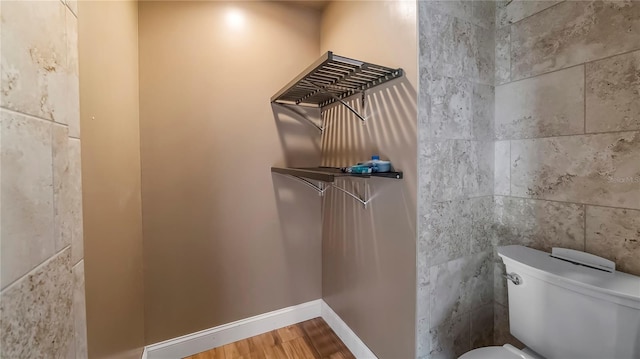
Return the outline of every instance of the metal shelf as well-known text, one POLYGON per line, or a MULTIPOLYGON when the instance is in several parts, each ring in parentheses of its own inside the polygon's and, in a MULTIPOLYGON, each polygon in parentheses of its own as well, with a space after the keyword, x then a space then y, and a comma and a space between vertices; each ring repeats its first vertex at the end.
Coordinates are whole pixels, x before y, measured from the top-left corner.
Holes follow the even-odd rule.
POLYGON ((359 118, 365 122, 365 117, 343 100, 360 92, 364 106, 364 92, 391 80, 403 76, 403 69, 395 69, 348 58, 336 55, 328 51, 270 99, 272 103, 284 105, 293 105, 317 107, 322 108, 336 102, 340 103, 345 106, 359 118))
POLYGON ((362 204, 366 210, 366 208, 371 199, 369 195, 368 186, 365 184, 363 196, 357 194, 349 191, 334 184, 336 178, 368 178, 375 177, 397 179, 403 179, 403 172, 391 172, 364 174, 355 174, 342 172, 340 168, 327 167, 297 168, 271 167, 271 172, 289 176, 304 183, 307 186, 316 190, 320 196, 323 196, 327 189, 334 188, 348 195, 362 204), (317 185, 310 181, 319 181, 317 185))
POLYGON ((381 172, 366 174, 355 174, 342 172, 340 168, 328 167, 297 168, 271 167, 271 171, 282 174, 305 178, 322 182, 326 182, 329 183, 334 182, 336 177, 346 177, 365 178, 376 177, 398 179, 403 179, 403 172, 381 172))

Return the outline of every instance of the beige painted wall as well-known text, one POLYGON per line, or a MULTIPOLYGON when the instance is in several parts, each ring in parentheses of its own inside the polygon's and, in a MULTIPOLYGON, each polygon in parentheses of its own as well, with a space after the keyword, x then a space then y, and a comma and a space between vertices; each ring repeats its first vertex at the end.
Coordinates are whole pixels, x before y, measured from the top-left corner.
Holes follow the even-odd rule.
POLYGON ((137 1, 84 1, 79 3, 79 42, 81 121, 83 136, 82 146, 86 267, 86 289, 89 357, 94 358, 139 358, 144 344, 143 272, 139 140, 137 1))
MULTIPOLYGON (((373 197, 371 204, 366 210, 358 203, 335 190, 330 190, 324 203, 323 228, 323 298, 372 350, 379 358, 412 358, 415 352, 416 240, 417 94, 416 3, 411 1, 357 2, 331 2, 323 14, 321 30, 321 50, 386 66, 403 68, 406 73, 405 77, 368 93, 366 100, 367 124, 363 125, 342 107, 333 107, 325 113, 328 128, 323 143, 323 164, 331 166, 344 166, 368 159, 373 154, 378 154, 384 159, 390 159, 395 167, 404 172, 404 180, 374 179, 368 181, 373 197)), ((346 181, 337 184, 363 190, 364 182, 346 181)))
POLYGON ((271 108, 270 97, 319 56, 319 13, 312 9, 298 9, 275 3, 247 2, 140 2, 140 105, 145 273, 145 312, 146 342, 151 343, 292 305, 321 298, 320 201, 317 194, 297 182, 270 173, 270 165, 319 163, 319 137, 312 126, 290 119, 290 114, 271 108), (244 18, 244 24, 234 28, 226 16, 244 18))

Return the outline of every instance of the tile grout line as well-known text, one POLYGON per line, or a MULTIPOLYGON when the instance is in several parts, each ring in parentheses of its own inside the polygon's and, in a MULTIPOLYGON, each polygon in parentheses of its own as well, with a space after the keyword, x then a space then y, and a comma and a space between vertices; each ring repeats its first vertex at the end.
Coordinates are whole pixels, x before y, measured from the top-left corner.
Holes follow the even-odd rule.
POLYGON ((478 195, 462 197, 449 199, 435 201, 431 201, 430 204, 433 205, 439 204, 448 203, 456 201, 472 200, 477 199, 481 199, 489 197, 492 197, 496 194, 485 194, 483 195, 478 195))
POLYGON ((587 132, 587 126, 586 122, 587 118, 587 65, 583 63, 583 71, 584 69, 583 76, 583 133, 586 134, 587 132))
POLYGON ((640 208, 622 207, 618 207, 614 206, 604 205, 589 203, 582 203, 556 200, 540 198, 528 197, 524 197, 513 195, 506 196, 504 195, 495 195, 498 197, 509 197, 517 199, 529 200, 536 201, 544 201, 557 203, 568 204, 579 206, 601 207, 604 208, 618 209, 636 211, 640 211, 640 208))
POLYGON ((19 111, 18 111, 4 107, 0 107, 1 112, 6 112, 10 114, 17 115, 30 119, 48 123, 53 124, 55 124, 68 127, 69 125, 64 123, 58 122, 54 120, 50 119, 43 118, 26 113, 19 111))
MULTIPOLYGON (((468 326, 469 334, 469 350, 473 349, 472 348, 472 337, 471 333, 472 331, 471 318, 471 314, 469 314, 468 326)), ((471 312, 472 311, 468 312, 471 313, 471 312)))
POLYGON ((584 228, 584 245, 583 249, 586 253, 587 249, 587 215, 588 205, 584 204, 586 205, 583 205, 584 213, 584 220, 583 224, 584 228))
POLYGON ((1 292, 5 292, 14 286, 23 279, 30 275, 34 274, 38 270, 56 258, 63 253, 67 248, 70 252, 71 246, 70 244, 53 254, 40 263, 23 275, 7 285, 3 288, 2 288, 1 292))
MULTIPOLYGON (((58 238, 58 230, 59 224, 57 220, 58 219, 56 214, 60 200, 59 196, 56 196, 56 193, 60 194, 58 189, 56 188, 56 184, 57 180, 62 181, 62 178, 58 178, 56 175, 56 163, 55 159, 59 154, 53 149, 57 147, 55 144, 54 137, 55 131, 52 124, 49 128, 50 132, 51 168, 51 183, 52 187, 51 198, 52 207, 51 205, 52 223, 52 239, 54 250, 57 245, 57 243, 60 238, 58 238)), ((67 162, 67 167, 68 167, 68 148, 65 148, 67 151, 64 155, 67 162)), ((71 254, 71 239, 68 246, 71 254)))
POLYGON ((512 194, 512 159, 512 142, 511 140, 507 141, 509 142, 509 196, 513 195, 512 194))
MULTIPOLYGON (((535 16, 547 10, 555 7, 565 2, 566 2, 566 0, 562 0, 557 3, 550 6, 544 9, 538 11, 514 22, 509 22, 508 25, 509 26, 523 22, 525 20, 535 16)), ((505 8, 510 4, 513 2, 511 2, 505 6, 505 8)), ((507 26, 502 26, 504 27, 498 28, 501 29, 507 26)))
MULTIPOLYGON (((513 60, 512 51, 512 27, 510 23, 508 26, 508 34, 509 32, 508 38, 509 52, 508 50, 509 62, 509 70, 508 81, 504 84, 508 84, 513 82, 512 75, 513 71, 512 70, 513 63, 512 58, 513 60)), ((495 120, 495 116, 494 114, 494 118, 495 120)))
POLYGON ((84 258, 81 258, 77 263, 73 264, 72 265, 72 269, 73 269, 79 266, 81 263, 84 264, 83 261, 84 263, 84 258))
MULTIPOLYGON (((598 132, 582 133, 568 134, 548 136, 538 137, 519 138, 515 138, 497 139, 497 141, 529 141, 543 139, 549 139, 567 137, 575 137, 597 135, 613 134, 630 133, 635 133, 640 132, 640 129, 636 130, 630 130, 608 131, 598 132)), ((478 142, 483 142, 481 141, 475 141, 478 142)))
POLYGON ((571 69, 579 66, 593 63, 610 59, 619 56, 627 55, 636 52, 640 51, 640 49, 632 49, 634 50, 629 50, 604 57, 586 61, 576 64, 556 69, 546 72, 539 73, 534 75, 531 75, 521 78, 515 80, 511 79, 511 81, 507 83, 499 85, 501 86, 526 80, 533 79, 537 77, 558 72, 561 71, 571 69))

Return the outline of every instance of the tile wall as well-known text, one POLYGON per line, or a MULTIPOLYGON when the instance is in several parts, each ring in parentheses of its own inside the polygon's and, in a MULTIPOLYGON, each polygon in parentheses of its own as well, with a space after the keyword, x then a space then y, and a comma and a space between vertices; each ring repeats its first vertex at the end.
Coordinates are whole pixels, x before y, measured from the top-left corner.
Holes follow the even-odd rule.
POLYGON ((420 90, 419 105, 419 153, 417 347, 419 358, 453 358, 477 346, 508 343, 523 345, 509 334, 506 282, 501 278, 505 268, 494 252, 497 245, 520 244, 543 250, 558 246, 582 250, 614 260, 620 270, 640 276, 640 176, 640 3, 629 1, 514 1, 491 3, 467 1, 419 1, 420 90))
MULTIPOLYGON (((492 235, 493 245, 520 244, 547 251, 556 246, 583 250, 616 261, 619 270, 640 276, 640 136, 640 2, 564 1, 513 1, 498 4, 496 28, 495 148, 493 216, 492 235)), ((505 271, 502 262, 495 260, 495 343, 516 342, 508 333, 508 316, 506 284, 500 275, 505 271)))
POLYGON ((3 1, 0 5, 0 32, 1 78, 0 85, 1 213, 0 242, 1 246, 0 305, 0 358, 86 358, 86 333, 83 246, 77 45, 77 3, 72 1, 3 1))
POLYGON ((419 53, 418 174, 417 315, 417 358, 455 358, 471 349, 492 344, 493 324, 493 255, 490 231, 494 166, 493 152, 494 114, 494 31, 495 3, 479 1, 419 1, 419 53))

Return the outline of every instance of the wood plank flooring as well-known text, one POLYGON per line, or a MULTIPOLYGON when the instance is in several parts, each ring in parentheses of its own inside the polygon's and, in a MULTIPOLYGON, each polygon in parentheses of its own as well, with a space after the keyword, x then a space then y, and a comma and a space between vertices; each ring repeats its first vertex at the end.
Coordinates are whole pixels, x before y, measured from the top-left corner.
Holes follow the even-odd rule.
POLYGON ((356 359, 323 319, 319 317, 304 322, 278 329, 219 347, 185 358, 186 359, 356 359))

